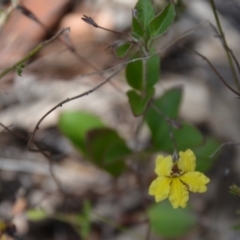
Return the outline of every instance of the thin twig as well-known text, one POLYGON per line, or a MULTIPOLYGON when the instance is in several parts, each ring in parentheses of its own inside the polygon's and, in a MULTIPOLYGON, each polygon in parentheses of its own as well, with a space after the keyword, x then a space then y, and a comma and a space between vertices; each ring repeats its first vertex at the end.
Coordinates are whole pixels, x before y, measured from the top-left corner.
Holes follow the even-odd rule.
POLYGON ((151 226, 149 218, 147 219, 148 223, 147 230, 145 240, 149 240, 151 236, 151 226))
POLYGON ((42 116, 35 126, 27 145, 27 146, 29 150, 35 152, 39 150, 31 148, 31 144, 32 144, 34 138, 37 131, 38 130, 41 123, 48 115, 56 109, 63 106, 65 104, 69 102, 77 99, 88 95, 94 92, 95 91, 100 88, 112 79, 118 72, 122 70, 122 68, 120 68, 117 70, 102 82, 93 88, 83 93, 73 97, 69 98, 66 99, 62 101, 49 110, 49 111, 42 116))
MULTIPOLYGON (((59 191, 62 192, 61 184, 58 179, 55 175, 53 167, 53 165, 52 161, 51 156, 39 147, 38 144, 34 143, 34 144, 36 148, 37 152, 41 153, 48 161, 49 171, 59 191)), ((24 140, 28 140, 25 137, 20 134, 13 131, 6 126, 4 124, 0 123, 0 127, 1 125, 6 131, 19 138, 24 140)))
MULTIPOLYGON (((81 75, 83 76, 87 76, 95 74, 99 74, 103 76, 104 73, 108 71, 112 71, 115 68, 117 68, 124 65, 124 66, 128 64, 129 63, 134 62, 139 60, 143 60, 143 61, 148 59, 156 55, 161 53, 161 52, 175 44, 183 38, 185 37, 194 31, 198 28, 202 27, 204 25, 209 23, 207 22, 202 22, 196 26, 184 32, 181 36, 167 44, 159 50, 155 52, 155 53, 145 57, 142 57, 130 60, 125 62, 103 71, 98 71, 98 69, 92 65, 90 65, 92 68, 96 70, 96 72, 94 72, 87 74, 81 75)), ((113 84, 111 81, 110 84, 113 84)))
POLYGON ((222 82, 226 87, 238 96, 240 96, 240 93, 233 89, 224 79, 221 75, 216 69, 213 65, 208 58, 201 54, 197 51, 192 49, 190 49, 184 46, 181 46, 184 48, 190 52, 191 52, 199 56, 208 63, 212 70, 222 82))
POLYGON ((224 147, 228 145, 236 145, 236 146, 240 145, 240 143, 226 142, 222 144, 210 155, 210 158, 213 158, 218 151, 219 151, 224 147))
MULTIPOLYGON (((65 34, 63 40, 62 38, 58 38, 59 41, 66 46, 69 51, 79 60, 77 61, 83 62, 87 65, 91 67, 96 71, 100 70, 96 67, 78 52, 72 42, 71 41, 70 36, 65 34)), ((34 21, 40 25, 45 32, 49 35, 54 35, 54 33, 48 29, 48 27, 39 20, 36 15, 24 6, 19 4, 16 8, 18 10, 24 15, 34 21)), ((114 83, 110 82, 110 83, 116 90, 120 91, 119 89, 114 83)), ((101 74, 102 77, 105 77, 103 76, 105 75, 101 74)))
POLYGON ((217 36, 220 40, 221 41, 224 48, 226 48, 228 52, 229 52, 233 59, 237 67, 239 73, 240 75, 240 66, 239 62, 236 57, 233 51, 232 50, 232 49, 225 45, 224 41, 222 37, 219 33, 215 26, 211 23, 209 21, 209 24, 215 32, 217 36))
MULTIPOLYGON (((54 33, 48 29, 48 27, 39 20, 36 15, 24 6, 19 4, 18 6, 17 4, 16 10, 18 10, 25 16, 36 22, 36 23, 40 25, 45 32, 50 35, 54 35, 54 33)), ((79 54, 76 50, 71 41, 69 36, 68 35, 66 36, 65 34, 64 39, 59 38, 59 41, 65 45, 68 49, 71 52, 76 56, 78 60, 82 61, 88 65, 89 65, 95 69, 96 71, 96 68, 92 66, 90 62, 79 54)))
POLYGON ((217 11, 214 0, 210 0, 211 7, 213 12, 214 16, 217 26, 218 29, 224 44, 224 48, 227 56, 230 67, 232 71, 233 76, 235 81, 235 83, 239 91, 240 91, 240 85, 239 80, 236 73, 235 68, 233 63, 232 58, 230 54, 228 49, 229 49, 226 38, 221 25, 220 19, 219 19, 217 11))
POLYGON ((156 51, 152 54, 148 56, 141 57, 132 59, 127 61, 124 61, 124 63, 117 64, 116 66, 112 67, 102 71, 96 71, 89 73, 81 75, 80 78, 97 74, 101 74, 101 75, 105 73, 106 72, 112 71, 116 68, 127 65, 128 64, 137 61, 146 60, 154 56, 159 54, 170 47, 175 44, 183 38, 185 37, 194 31, 198 28, 204 25, 209 24, 208 22, 203 22, 193 28, 190 29, 186 31, 179 37, 173 41, 172 41, 169 43, 168 43, 159 50, 156 51))
POLYGON ((125 35, 128 37, 132 37, 131 36, 129 33, 116 31, 117 30, 108 29, 97 24, 93 19, 94 18, 88 17, 90 16, 83 15, 83 17, 81 19, 88 24, 96 28, 100 28, 100 29, 108 31, 114 33, 118 34, 125 35))

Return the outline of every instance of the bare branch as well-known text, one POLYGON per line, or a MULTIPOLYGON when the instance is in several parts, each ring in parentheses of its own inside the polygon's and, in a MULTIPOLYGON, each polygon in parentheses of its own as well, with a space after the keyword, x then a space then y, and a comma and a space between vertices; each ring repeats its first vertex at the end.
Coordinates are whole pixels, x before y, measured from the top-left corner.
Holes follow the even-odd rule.
POLYGON ((192 49, 190 49, 184 46, 181 46, 184 48, 190 52, 191 52, 199 56, 208 63, 212 70, 222 82, 226 87, 238 96, 240 96, 240 93, 233 89, 224 79, 221 75, 216 69, 213 65, 208 58, 201 54, 197 51, 192 49))
POLYGON ((232 57, 237 67, 239 73, 240 75, 240 66, 239 62, 236 57, 234 53, 230 47, 229 49, 229 46, 225 44, 225 43, 222 37, 219 33, 215 26, 211 23, 209 21, 209 24, 215 32, 218 38, 220 39, 223 46, 230 54, 232 57))
POLYGON ((221 143, 220 147, 215 150, 213 154, 210 155, 210 158, 213 158, 217 152, 218 152, 224 147, 228 145, 238 145, 236 146, 240 145, 240 143, 226 142, 222 144, 221 143))
POLYGON ((95 22, 93 18, 89 17, 90 16, 83 15, 83 17, 81 19, 88 24, 96 28, 100 28, 100 29, 108 31, 114 33, 118 34, 127 35, 129 37, 131 37, 131 35, 127 33, 123 32, 121 32, 114 30, 105 28, 100 26, 95 22))
MULTIPOLYGON (((49 171, 55 183, 58 188, 59 191, 62 192, 61 184, 58 179, 55 175, 53 167, 53 165, 52 161, 51 156, 39 147, 38 144, 34 143, 35 147, 36 147, 36 151, 42 154, 48 161, 49 171)), ((19 138, 24 140, 28 140, 25 137, 20 134, 16 133, 3 124, 1 123, 0 122, 0 126, 2 126, 6 131, 19 138)))
POLYGON ((214 0, 210 0, 211 7, 213 12, 216 23, 223 42, 224 42, 224 49, 226 53, 231 70, 235 81, 235 83, 239 91, 240 91, 240 83, 237 75, 235 69, 232 59, 231 55, 229 53, 228 49, 229 49, 225 35, 221 25, 220 19, 219 19, 217 10, 215 4, 214 0))
MULTIPOLYGON (((91 67, 96 71, 99 71, 99 69, 90 62, 80 54, 78 52, 72 42, 71 42, 70 36, 65 34, 63 39, 59 37, 59 41, 65 45, 72 54, 74 54, 77 59, 81 62, 83 62, 87 65, 91 67)), ((43 24, 36 16, 34 13, 33 13, 23 5, 19 5, 15 8, 18 10, 27 17, 39 24, 46 33, 50 35, 54 35, 54 33, 48 29, 48 27, 43 24)), ((113 87, 119 91, 119 89, 113 84, 115 83, 110 82, 110 83, 113 87)), ((105 76, 103 74, 99 74, 103 77, 105 76)), ((101 28, 100 25, 99 28, 101 28)))
POLYGON ((43 115, 36 125, 30 138, 28 142, 27 146, 30 151, 37 152, 40 150, 36 149, 31 148, 31 144, 32 144, 34 138, 37 131, 38 130, 41 123, 48 115, 56 109, 63 106, 65 104, 76 99, 86 96, 92 93, 98 89, 100 88, 111 80, 118 72, 122 70, 123 66, 122 68, 120 68, 112 74, 102 82, 93 88, 88 91, 85 92, 76 96, 69 98, 66 99, 62 101, 49 110, 46 114, 43 115))

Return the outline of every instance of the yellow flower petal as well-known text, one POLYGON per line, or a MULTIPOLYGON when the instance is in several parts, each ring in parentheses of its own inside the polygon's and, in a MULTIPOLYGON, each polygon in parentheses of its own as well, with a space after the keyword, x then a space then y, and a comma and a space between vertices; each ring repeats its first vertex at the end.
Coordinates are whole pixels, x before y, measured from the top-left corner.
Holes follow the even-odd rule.
POLYGON ((178 178, 173 178, 173 179, 170 190, 169 199, 173 207, 174 208, 178 208, 179 206, 183 208, 185 208, 188 200, 189 198, 189 193, 186 186, 180 181, 180 178, 176 177, 178 178))
POLYGON ((181 181, 188 185, 189 190, 193 192, 197 192, 201 193, 206 192, 207 188, 205 184, 209 183, 210 181, 210 179, 208 178, 203 174, 199 172, 195 171, 196 172, 189 172, 185 174, 180 177, 181 181))
POLYGON ((170 186, 172 179, 170 178, 162 177, 158 177, 158 178, 154 180, 151 184, 149 188, 149 195, 151 195, 155 196, 156 203, 157 202, 161 201, 167 198, 169 194, 170 190, 170 186))
POLYGON ((149 195, 153 195, 154 197, 157 188, 159 184, 161 177, 159 177, 154 180, 152 182, 149 187, 149 195))
POLYGON ((172 157, 170 156, 164 157, 161 155, 159 155, 156 160, 155 174, 156 173, 160 178, 160 176, 169 177, 171 173, 173 164, 172 157))
POLYGON ((180 151, 179 154, 180 158, 179 159, 178 166, 181 171, 186 173, 187 172, 191 172, 195 170, 196 164, 196 157, 194 153, 189 149, 187 151, 183 152, 180 151))

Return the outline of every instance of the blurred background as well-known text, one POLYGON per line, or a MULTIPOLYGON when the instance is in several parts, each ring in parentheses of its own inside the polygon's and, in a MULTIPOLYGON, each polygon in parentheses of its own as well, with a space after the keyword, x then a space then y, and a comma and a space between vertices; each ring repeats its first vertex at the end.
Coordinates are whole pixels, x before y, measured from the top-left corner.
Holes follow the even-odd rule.
MULTIPOLYGON (((16 235, 8 238, 39 240, 51 239, 55 240, 76 239, 114 239, 118 240, 143 239, 167 239, 152 232, 150 238, 145 238, 148 228, 144 211, 145 206, 153 203, 153 198, 147 195, 149 184, 154 177, 154 158, 135 167, 141 172, 143 185, 139 189, 139 180, 130 170, 116 179, 87 161, 61 132, 58 127, 60 114, 67 111, 86 111, 100 117, 104 123, 113 128, 136 150, 142 146, 132 146, 141 118, 133 117, 125 93, 129 88, 125 80, 124 70, 120 71, 110 82, 89 95, 68 103, 57 109, 45 118, 35 136, 35 143, 52 153, 51 161, 40 154, 28 151, 27 146, 28 139, 39 119, 54 106, 63 100, 75 96, 91 89, 106 79, 114 70, 98 73, 122 63, 127 59, 118 59, 113 50, 118 41, 125 40, 126 36, 95 28, 82 21, 83 15, 92 17, 100 26, 122 32, 130 32, 132 12, 137 0, 56 0, 46 1, 23 0, 18 2, 36 16, 40 23, 33 19, 32 15, 21 9, 15 9, 12 1, 1 0, 0 37, 0 70, 4 70, 22 58, 41 42, 48 39, 60 29, 70 27, 70 31, 64 39, 76 49, 73 53, 63 42, 56 40, 47 45, 36 55, 28 61, 20 77, 15 71, 10 73, 0 80, 0 123, 5 124, 0 129, 0 220, 13 223, 17 229, 16 235), (4 126, 8 127, 12 132, 7 131, 4 126)), ((156 40, 155 46, 161 57, 161 79, 156 87, 157 97, 173 86, 182 86, 184 93, 180 111, 180 118, 196 126, 206 136, 211 135, 221 143, 227 142, 240 143, 240 128, 239 99, 223 85, 207 63, 207 62, 187 49, 194 49, 206 56, 229 84, 236 88, 226 55, 219 39, 210 26, 209 21, 215 25, 215 20, 208 0, 178 0, 176 20, 165 35, 156 40)), ((240 148, 236 145, 228 145, 223 148, 207 175, 212 179, 207 193, 192 195, 190 202, 198 223, 183 235, 173 239, 235 240, 240 238, 240 233, 232 228, 240 223, 238 212, 240 204, 239 196, 235 196, 229 193, 229 186, 240 183, 240 148)), ((240 0, 215 0, 227 42, 238 59, 240 59, 240 23, 240 0)), ((149 143, 149 131, 145 126, 140 137, 145 146, 149 143)), ((156 11, 160 11, 168 1, 155 0, 156 11)))

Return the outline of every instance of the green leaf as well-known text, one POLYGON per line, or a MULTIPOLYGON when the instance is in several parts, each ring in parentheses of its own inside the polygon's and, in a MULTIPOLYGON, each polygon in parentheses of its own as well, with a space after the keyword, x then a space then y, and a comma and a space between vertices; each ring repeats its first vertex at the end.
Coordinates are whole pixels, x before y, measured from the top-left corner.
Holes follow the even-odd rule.
POLYGON ((104 125, 98 117, 92 114, 84 112, 76 111, 78 112, 66 112, 61 114, 58 123, 58 125, 62 133, 71 140, 71 141, 78 149, 79 150, 85 154, 86 154, 86 145, 85 140, 87 132, 95 128, 105 127, 104 126, 104 125))
POLYGON ((145 110, 149 102, 154 95, 155 91, 155 89, 154 88, 150 88, 149 90, 148 88, 146 95, 143 97, 138 94, 135 90, 129 90, 127 93, 128 98, 131 109, 134 115, 134 116, 138 116, 142 114, 145 110))
MULTIPOLYGON (((188 148, 192 149, 193 147, 198 146, 203 143, 203 137, 199 130, 193 126, 189 125, 190 124, 183 123, 181 127, 178 129, 172 129, 177 146, 178 150, 180 151, 184 151, 188 149, 188 148)), ((168 126, 166 122, 165 128, 162 131, 158 133, 158 137, 159 137, 154 144, 155 149, 158 150, 169 152, 173 152, 174 148, 174 144, 172 138, 171 140, 170 135, 169 124, 168 126)))
POLYGON ((43 210, 39 209, 29 209, 26 214, 29 220, 36 221, 42 220, 48 217, 47 216, 47 215, 43 210))
POLYGON ((164 10, 155 17, 149 24, 150 35, 151 39, 158 37, 166 32, 168 28, 172 23, 175 17, 175 9, 173 4, 171 3, 169 3, 164 9, 164 10))
POLYGON ((131 35, 131 36, 134 41, 139 43, 139 45, 140 45, 142 38, 141 40, 141 35, 140 37, 137 33, 133 32, 129 34, 131 35))
POLYGON ((236 231, 240 231, 240 224, 236 224, 238 225, 234 225, 232 228, 231 226, 231 229, 236 231))
POLYGON ((151 0, 138 0, 138 1, 135 7, 135 12, 133 13, 132 24, 132 28, 133 32, 137 33, 138 35, 143 37, 145 35, 144 32, 146 32, 149 22, 153 19, 155 15, 153 6, 151 0))
POLYGON ((151 206, 148 211, 150 222, 152 228, 155 233, 165 238, 174 238, 179 237, 187 233, 192 228, 193 228, 197 221, 196 217, 193 214, 191 210, 187 207, 183 209, 184 208, 173 209, 169 202, 164 201, 158 204, 151 206))
POLYGON ((123 43, 123 44, 115 49, 115 52, 118 57, 121 58, 125 57, 132 45, 129 43, 123 43))
POLYGON ((207 172, 211 167, 215 159, 218 155, 217 153, 213 158, 210 157, 216 150, 220 145, 220 143, 214 139, 209 137, 210 138, 207 138, 205 142, 202 146, 196 147, 192 149, 196 155, 197 161, 196 171, 205 172, 207 172))
MULTIPOLYGON (((154 86, 159 80, 160 76, 160 57, 158 55, 154 55, 146 61, 146 73, 147 71, 146 80, 146 88, 148 89, 154 87, 154 86)), ((149 52, 151 53, 155 52, 153 51, 149 52)))
POLYGON ((130 63, 126 66, 126 78, 129 85, 133 88, 141 91, 143 87, 143 63, 140 59, 139 61, 135 61, 130 63))
MULTIPOLYGON (((161 112, 157 112, 157 110, 152 107, 149 109, 146 115, 146 120, 152 134, 152 139, 154 150, 159 150, 168 152, 172 152, 174 149, 174 143, 170 136, 171 131, 169 125, 166 118, 175 119, 177 118, 180 104, 181 100, 181 89, 177 88, 168 91, 161 97, 155 100, 154 105, 161 112)), ((194 127, 188 124, 184 123, 179 129, 175 129, 172 125, 172 131, 179 151, 180 150, 185 150, 196 146, 201 144, 203 140, 201 133, 194 127)))
POLYGON ((140 39, 145 37, 146 34, 145 31, 142 26, 138 19, 134 16, 132 16, 132 31, 133 31, 132 35, 134 39, 140 40, 140 39))
MULTIPOLYGON (((164 95, 156 99, 153 103, 160 111, 170 118, 177 118, 178 114, 178 110, 180 105, 182 94, 182 90, 179 88, 174 88, 165 92, 164 95)), ((167 132, 163 135, 167 135, 169 133, 169 129, 165 119, 156 112, 156 110, 151 107, 147 112, 146 116, 146 120, 152 134, 153 140, 153 142, 157 143, 159 138, 161 139, 161 134, 163 131, 167 132)))
POLYGON ((25 66, 23 63, 18 65, 17 66, 17 74, 20 76, 22 76, 22 70, 25 66))
POLYGON ((192 148, 201 144, 202 144, 203 140, 203 137, 200 131, 195 127, 189 124, 183 123, 181 128, 179 129, 173 129, 173 131, 177 144, 178 149, 181 150, 187 150, 188 148, 192 148))
POLYGON ((96 165, 102 168, 107 171, 112 175, 117 176, 121 174, 125 169, 125 164, 124 160, 127 155, 132 152, 126 145, 125 141, 112 129, 105 128, 103 129, 96 129, 88 132, 86 141, 87 145, 87 151, 90 158, 96 165))
MULTIPOLYGON (((146 60, 146 69, 145 67, 146 75, 146 86, 144 86, 143 65, 143 61, 140 60, 129 63, 126 68, 126 78, 129 85, 133 88, 140 91, 145 90, 142 88, 148 89, 152 89, 157 82, 159 81, 160 69, 160 59, 158 55, 153 55, 152 57, 146 60)), ((154 52, 153 49, 150 53, 150 54, 154 52)))

